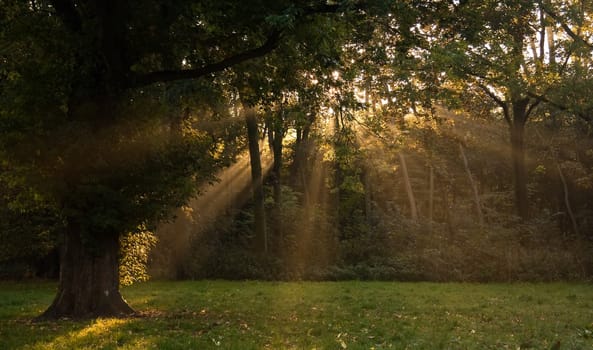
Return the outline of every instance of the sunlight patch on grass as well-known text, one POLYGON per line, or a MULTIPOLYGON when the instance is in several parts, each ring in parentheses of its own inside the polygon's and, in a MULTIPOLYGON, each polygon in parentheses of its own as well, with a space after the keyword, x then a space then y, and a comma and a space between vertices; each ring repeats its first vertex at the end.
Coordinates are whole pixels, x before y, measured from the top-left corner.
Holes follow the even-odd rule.
MULTIPOLYGON (((81 329, 74 329, 59 336, 49 342, 45 341, 38 342, 30 347, 30 349, 82 349, 96 346, 100 348, 115 347, 122 345, 121 340, 121 335, 117 330, 129 322, 127 319, 98 319, 81 329)), ((47 321, 46 326, 51 329, 55 324, 47 321)), ((39 330, 47 329, 42 325, 39 330)), ((66 323, 71 321, 63 321, 66 323)))

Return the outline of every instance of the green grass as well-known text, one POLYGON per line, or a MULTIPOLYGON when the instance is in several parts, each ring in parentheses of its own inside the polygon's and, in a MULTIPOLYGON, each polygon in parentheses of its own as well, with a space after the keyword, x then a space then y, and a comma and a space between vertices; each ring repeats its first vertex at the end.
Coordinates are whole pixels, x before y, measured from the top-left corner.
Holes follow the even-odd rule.
POLYGON ((0 349, 314 349, 550 349, 559 342, 561 349, 593 349, 593 285, 579 284, 458 284, 355 282, 293 283, 203 281, 199 282, 152 282, 124 288, 122 292, 129 302, 143 316, 129 319, 104 319, 80 322, 67 321, 33 323, 31 319, 42 312, 51 301, 56 284, 48 283, 0 283, 0 349))

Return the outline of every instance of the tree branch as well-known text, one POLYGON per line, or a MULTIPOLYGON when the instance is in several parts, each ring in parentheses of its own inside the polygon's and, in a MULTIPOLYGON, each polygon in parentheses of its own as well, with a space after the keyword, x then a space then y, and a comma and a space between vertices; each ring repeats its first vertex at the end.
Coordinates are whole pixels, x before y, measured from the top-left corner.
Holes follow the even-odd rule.
POLYGON ((551 18, 555 20, 572 39, 583 44, 593 50, 593 43, 591 43, 586 40, 573 31, 568 24, 561 19, 559 15, 554 12, 549 6, 542 4, 542 8, 551 18))
POLYGON ((590 116, 582 112, 576 111, 565 105, 556 102, 549 99, 544 95, 536 94, 532 92, 527 92, 527 95, 539 101, 546 103, 555 108, 562 111, 567 112, 571 112, 582 119, 588 122, 592 122, 593 120, 590 116))
POLYGON ((512 124, 511 119, 509 113, 509 108, 508 104, 495 94, 491 91, 488 88, 488 87, 479 82, 476 82, 479 87, 497 104, 503 109, 503 115, 506 122, 510 125, 512 124))
POLYGON ((495 103, 499 105, 500 107, 505 108, 506 104, 500 97, 496 96, 493 92, 488 89, 488 87, 479 82, 476 82, 479 87, 492 99, 496 102, 495 103))
POLYGON ((538 99, 535 99, 535 100, 528 108, 525 115, 529 117, 531 113, 542 101, 538 99))
POLYGON ((158 82, 167 82, 188 79, 196 79, 211 73, 218 72, 248 60, 263 56, 272 51, 278 46, 280 35, 280 31, 275 31, 270 34, 264 44, 260 46, 231 56, 218 62, 209 64, 196 69, 176 70, 168 70, 149 73, 137 77, 131 82, 131 87, 138 87, 147 85, 158 82))
MULTIPOLYGON (((209 74, 221 71, 233 66, 252 59, 264 56, 272 51, 278 46, 280 37, 284 29, 275 29, 268 35, 266 40, 262 45, 246 51, 235 54, 226 58, 219 62, 211 63, 195 69, 157 71, 134 77, 128 87, 138 87, 160 82, 168 82, 187 79, 196 79, 209 74)), ((344 7, 338 4, 325 4, 318 6, 311 6, 301 9, 295 17, 302 18, 312 15, 326 13, 336 13, 344 7)))

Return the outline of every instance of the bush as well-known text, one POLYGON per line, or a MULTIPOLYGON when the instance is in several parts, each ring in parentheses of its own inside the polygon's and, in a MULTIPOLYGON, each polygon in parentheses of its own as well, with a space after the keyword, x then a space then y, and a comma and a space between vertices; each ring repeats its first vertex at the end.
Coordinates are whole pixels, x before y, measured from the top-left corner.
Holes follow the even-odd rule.
POLYGON ((130 233, 121 237, 120 241, 121 247, 120 265, 119 268, 120 284, 125 285, 130 285, 134 283, 148 280, 149 276, 147 270, 149 252, 157 244, 157 239, 153 232, 147 231, 142 231, 135 233, 130 233))

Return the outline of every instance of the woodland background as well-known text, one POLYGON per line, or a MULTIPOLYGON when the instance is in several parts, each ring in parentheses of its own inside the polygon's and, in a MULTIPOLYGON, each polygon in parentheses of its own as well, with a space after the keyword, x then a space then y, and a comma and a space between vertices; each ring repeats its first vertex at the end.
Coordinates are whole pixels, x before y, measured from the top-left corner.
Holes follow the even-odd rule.
POLYGON ((300 1, 288 4, 230 4, 146 1, 135 4, 144 16, 131 24, 125 35, 138 59, 129 71, 146 75, 117 90, 112 80, 92 80, 101 62, 77 61, 88 43, 63 33, 76 22, 57 25, 54 13, 61 1, 2 1, 0 69, 2 140, 0 188, 0 278, 58 278, 61 234, 75 223, 88 238, 100 231, 121 233, 120 278, 123 284, 153 278, 194 279, 341 280, 520 281, 592 280, 593 272, 593 43, 592 3, 585 1, 509 1, 406 1, 307 5, 300 1), (177 80, 165 70, 176 65, 189 72, 255 44, 261 45, 254 58, 208 73, 204 79, 177 80), (105 105, 117 112, 111 119, 90 111, 84 96, 109 96, 107 86, 118 94, 105 105), (83 102, 71 107, 72 96, 83 102), (161 68, 163 75, 149 74, 161 68))

